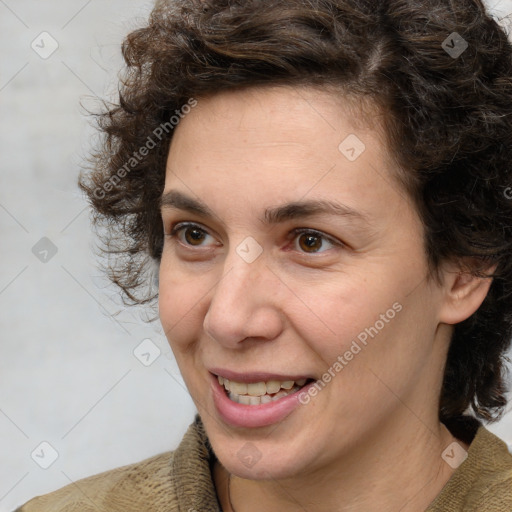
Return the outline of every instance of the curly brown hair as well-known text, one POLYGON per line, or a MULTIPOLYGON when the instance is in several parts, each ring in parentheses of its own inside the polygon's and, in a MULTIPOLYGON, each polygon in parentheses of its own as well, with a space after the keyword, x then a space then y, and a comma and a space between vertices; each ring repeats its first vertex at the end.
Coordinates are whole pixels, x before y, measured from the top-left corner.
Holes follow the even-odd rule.
POLYGON ((414 200, 425 228, 425 248, 429 263, 429 278, 439 279, 440 264, 448 260, 462 261, 473 275, 494 277, 491 288, 481 307, 470 318, 456 325, 448 354, 440 402, 440 420, 458 417, 471 407, 476 416, 491 421, 498 418, 506 405, 506 352, 512 336, 512 166, 512 48, 504 31, 487 15, 481 0, 165 0, 156 2, 147 25, 127 35, 122 48, 126 66, 116 104, 104 107, 98 117, 102 143, 93 156, 94 167, 81 175, 80 184, 93 206, 95 224, 102 229, 104 248, 109 254, 108 276, 123 290, 126 303, 153 304, 158 295, 148 285, 150 263, 161 258, 163 242, 160 202, 164 184, 166 160, 174 127, 199 98, 222 90, 267 85, 304 85, 335 86, 344 93, 371 100, 383 114, 387 142, 398 166, 397 177, 414 200), (484 272, 493 265, 497 267, 491 275, 484 272))

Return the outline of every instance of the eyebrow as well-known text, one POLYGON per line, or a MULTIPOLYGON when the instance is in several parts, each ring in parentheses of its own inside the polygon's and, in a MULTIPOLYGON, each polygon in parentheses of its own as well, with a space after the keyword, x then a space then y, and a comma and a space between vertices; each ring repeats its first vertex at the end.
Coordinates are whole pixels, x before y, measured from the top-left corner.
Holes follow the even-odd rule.
MULTIPOLYGON (((266 225, 278 224, 290 220, 303 218, 323 214, 340 216, 352 218, 370 225, 368 216, 341 203, 330 200, 321 200, 303 200, 291 202, 275 207, 265 209, 263 218, 259 220, 266 225)), ((170 190, 162 195, 160 199, 160 210, 177 209, 182 210, 208 218, 218 217, 206 204, 201 201, 176 190, 170 190)))

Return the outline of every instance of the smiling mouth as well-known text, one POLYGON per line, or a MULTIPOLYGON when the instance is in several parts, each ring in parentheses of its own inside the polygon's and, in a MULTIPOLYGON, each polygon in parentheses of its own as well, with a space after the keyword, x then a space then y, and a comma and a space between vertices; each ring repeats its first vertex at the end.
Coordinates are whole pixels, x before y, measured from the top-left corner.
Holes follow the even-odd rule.
POLYGON ((217 375, 218 383, 223 387, 228 398, 233 402, 245 405, 260 405, 269 403, 280 399, 296 392, 315 379, 300 379, 296 381, 278 381, 274 380, 251 383, 242 383, 229 380, 217 375))

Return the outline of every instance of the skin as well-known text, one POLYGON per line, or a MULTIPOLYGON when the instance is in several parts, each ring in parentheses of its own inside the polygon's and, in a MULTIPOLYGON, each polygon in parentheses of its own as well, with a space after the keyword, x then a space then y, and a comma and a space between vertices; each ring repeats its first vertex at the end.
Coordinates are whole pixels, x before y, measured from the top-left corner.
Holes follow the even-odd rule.
POLYGON ((379 125, 369 125, 352 102, 326 89, 282 87, 223 92, 204 99, 177 126, 168 156, 164 195, 174 189, 202 201, 215 213, 212 218, 170 207, 161 208, 166 235, 176 223, 190 221, 205 231, 198 242, 190 235, 193 228, 165 237, 160 274, 160 318, 184 379, 201 416, 219 463, 215 465, 214 480, 223 510, 232 511, 226 491, 227 477, 231 473, 231 500, 237 512, 268 511, 424 511, 454 471, 440 456, 454 438, 438 420, 439 396, 447 350, 454 325, 473 314, 484 299, 491 282, 462 274, 454 263, 442 267, 442 284, 428 279, 422 224, 415 207, 395 178, 396 171, 379 125), (225 423, 214 407, 207 368, 215 366, 242 372, 258 371, 312 375, 319 380, 359 334, 372 325, 397 302, 403 309, 306 405, 300 406, 279 423, 260 428, 235 428, 225 423), (299 218, 268 226, 259 220, 266 208, 306 199, 337 200, 367 217, 321 215, 299 218), (367 148, 355 161, 349 161, 337 147, 350 134, 356 134, 367 148), (235 249, 248 236, 254 238, 264 251, 254 262, 248 264, 235 249), (249 442, 256 446, 262 458, 250 468, 236 454, 249 442), (299 227, 323 232, 327 238, 313 238, 313 249, 306 244, 307 235, 293 233, 299 227), (329 236, 340 243, 329 244, 329 236))

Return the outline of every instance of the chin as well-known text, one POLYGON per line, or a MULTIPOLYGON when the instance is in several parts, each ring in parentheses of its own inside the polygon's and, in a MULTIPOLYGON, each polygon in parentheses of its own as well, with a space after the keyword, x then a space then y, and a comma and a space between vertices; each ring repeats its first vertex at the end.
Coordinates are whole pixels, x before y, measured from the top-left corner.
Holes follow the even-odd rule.
POLYGON ((247 440, 243 438, 229 437, 221 432, 210 432, 209 426, 205 421, 205 427, 214 452, 222 465, 227 471, 241 478, 253 480, 272 480, 292 478, 297 476, 303 466, 310 468, 315 460, 308 463, 303 460, 305 454, 301 448, 295 448, 292 442, 285 446, 282 441, 277 442, 273 440, 271 430, 267 437, 263 436, 254 441, 247 440))
POLYGON ((263 481, 266 480, 281 480, 296 477, 298 473, 299 469, 296 456, 282 458, 277 462, 271 458, 268 454, 251 467, 240 461, 236 455, 234 457, 231 453, 223 457, 219 457, 221 464, 231 473, 240 478, 263 481), (266 458, 269 460, 264 460, 266 458))

